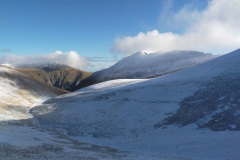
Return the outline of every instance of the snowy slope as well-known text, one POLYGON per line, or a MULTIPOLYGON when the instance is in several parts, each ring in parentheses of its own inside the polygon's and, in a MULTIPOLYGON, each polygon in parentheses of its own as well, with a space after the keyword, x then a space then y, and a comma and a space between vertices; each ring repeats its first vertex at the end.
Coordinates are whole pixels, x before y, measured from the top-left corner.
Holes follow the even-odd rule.
POLYGON ((78 94, 79 92, 83 92, 96 90, 100 90, 102 91, 108 89, 113 89, 125 86, 132 84, 134 84, 140 82, 146 81, 148 79, 118 79, 116 80, 112 80, 108 81, 93 85, 87 87, 82 89, 79 91, 74 93, 74 94, 78 94))
POLYGON ((29 109, 49 98, 62 94, 66 92, 32 79, 20 73, 10 69, 2 67, 0 67, 0 160, 19 160, 17 159, 31 160, 59 159, 64 160, 82 160, 97 159, 108 160, 117 159, 121 157, 125 157, 128 153, 107 147, 94 145, 88 143, 84 143, 73 139, 58 132, 46 129, 43 127, 40 128, 33 124, 31 114, 29 114, 29 109))
POLYGON ((28 114, 29 109, 35 105, 45 100, 50 98, 67 92, 57 89, 49 85, 47 85, 41 82, 36 81, 33 79, 13 70, 4 67, 0 67, 0 112, 1 110, 0 117, 0 121, 2 120, 13 119, 25 119, 30 117, 30 114, 28 114))
POLYGON ((210 54, 206 54, 201 52, 193 51, 175 51, 165 52, 147 53, 142 51, 134 54, 130 56, 123 59, 114 65, 107 69, 99 71, 94 73, 89 77, 85 80, 81 82, 77 88, 78 89, 94 84, 102 82, 109 80, 118 79, 150 78, 159 76, 175 72, 201 63, 217 57, 210 54))
POLYGON ((137 83, 114 88, 112 87, 105 89, 103 84, 98 84, 92 89, 81 90, 46 101, 43 105, 35 107, 31 111, 40 125, 51 129, 55 129, 67 135, 72 136, 76 139, 101 145, 105 145, 129 151, 134 151, 140 155, 144 155, 150 159, 154 159, 150 156, 166 159, 239 159, 240 155, 240 123, 240 104, 239 100, 240 94, 240 49, 233 52, 188 69, 171 74, 137 83))

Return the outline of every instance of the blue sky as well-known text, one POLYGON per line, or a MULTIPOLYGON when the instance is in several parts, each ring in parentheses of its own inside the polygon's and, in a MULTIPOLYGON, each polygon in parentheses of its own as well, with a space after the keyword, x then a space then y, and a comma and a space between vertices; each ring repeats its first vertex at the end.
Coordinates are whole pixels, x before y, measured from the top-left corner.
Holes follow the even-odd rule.
POLYGON ((8 48, 18 54, 35 54, 48 53, 57 50, 67 51, 72 50, 79 52, 84 55, 90 56, 103 55, 108 53, 115 38, 119 36, 134 35, 141 31, 145 31, 159 28, 160 30, 167 31, 166 26, 158 24, 158 19, 165 6, 169 3, 174 3, 172 10, 178 10, 186 3, 192 2, 188 0, 177 0, 174 2, 170 2, 155 0, 1 0, 0 7, 1 12, 0 16, 1 48, 8 48))
MULTIPOLYGON (((201 14, 208 9, 209 5, 208 0, 119 0, 0 0, 0 56, 4 56, 7 54, 14 54, 18 56, 25 55, 37 55, 54 53, 61 50, 63 54, 70 51, 74 51, 91 61, 101 60, 104 57, 110 59, 119 55, 124 56, 128 55, 132 52, 144 49, 151 51, 157 51, 153 46, 146 46, 145 48, 137 47, 141 44, 136 44, 134 50, 126 42, 126 38, 129 36, 135 45, 137 36, 142 32, 145 37, 152 35, 154 30, 159 33, 153 34, 157 36, 167 33, 171 33, 175 35, 180 35, 184 34, 193 28, 193 22, 196 15, 200 19, 198 14, 201 14), (188 15, 190 18, 185 19, 188 15)), ((209 51, 205 49, 201 51, 209 51)), ((146 45, 143 39, 144 46, 146 45)))

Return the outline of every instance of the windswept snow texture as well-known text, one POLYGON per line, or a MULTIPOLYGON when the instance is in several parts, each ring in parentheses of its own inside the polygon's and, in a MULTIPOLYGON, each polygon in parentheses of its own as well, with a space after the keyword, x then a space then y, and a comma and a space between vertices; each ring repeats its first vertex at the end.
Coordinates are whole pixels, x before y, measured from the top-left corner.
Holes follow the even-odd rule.
POLYGON ((114 65, 107 69, 99 71, 94 73, 89 77, 80 83, 77 89, 85 87, 94 84, 110 80, 119 79, 140 79, 156 77, 164 75, 178 71, 183 69, 188 68, 201 63, 217 57, 210 54, 206 54, 201 52, 193 51, 175 51, 165 52, 147 53, 142 51, 134 54, 134 55, 125 58, 120 61, 114 65))
POLYGON ((67 95, 60 96, 47 101, 43 104, 32 109, 31 111, 39 125, 59 131, 76 139, 101 145, 105 145, 145 155, 150 159, 151 155, 160 159, 230 159, 236 160, 240 158, 239 103, 240 59, 240 49, 226 55, 222 56, 188 69, 156 78, 133 84, 125 85, 121 87, 112 87, 104 89, 104 85, 98 84, 92 89, 80 90, 67 95))

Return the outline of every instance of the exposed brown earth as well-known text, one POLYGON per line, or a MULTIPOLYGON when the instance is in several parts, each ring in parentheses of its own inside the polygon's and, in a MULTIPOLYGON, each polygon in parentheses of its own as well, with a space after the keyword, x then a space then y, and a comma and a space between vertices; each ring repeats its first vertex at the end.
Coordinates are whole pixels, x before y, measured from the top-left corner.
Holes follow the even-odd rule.
POLYGON ((83 80, 89 76, 91 75, 91 73, 69 67, 68 66, 63 68, 57 69, 50 69, 46 67, 46 68, 39 69, 25 68, 20 68, 14 69, 29 76, 39 81, 49 84, 58 88, 70 91, 73 91, 76 86, 83 80))

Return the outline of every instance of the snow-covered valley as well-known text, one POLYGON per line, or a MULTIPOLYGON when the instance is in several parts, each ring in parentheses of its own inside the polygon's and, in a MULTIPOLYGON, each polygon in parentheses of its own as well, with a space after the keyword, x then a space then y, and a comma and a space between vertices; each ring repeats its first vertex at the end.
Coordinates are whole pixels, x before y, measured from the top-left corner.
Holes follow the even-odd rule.
POLYGON ((108 81, 93 85, 68 94, 54 96, 62 93, 47 90, 48 95, 35 89, 38 98, 26 103, 25 99, 32 96, 22 93, 14 96, 26 95, 26 97, 20 97, 23 106, 27 107, 24 113, 29 116, 24 117, 20 115, 16 119, 14 112, 10 112, 7 103, 11 102, 12 94, 16 92, 19 83, 14 82, 5 77, 1 78, 0 89, 4 90, 7 83, 9 89, 1 93, 1 112, 0 147, 0 158, 13 159, 17 156, 23 159, 128 159, 161 159, 166 160, 204 159, 240 160, 240 110, 239 106, 240 72, 240 49, 230 53, 174 73, 151 79, 124 79, 108 81), (52 97, 41 104, 35 105, 47 97, 52 97), (4 107, 9 110, 4 111, 4 107))
POLYGON ((125 153, 111 148, 80 142, 60 133, 53 130, 46 129, 45 127, 38 127, 32 119, 33 118, 29 111, 32 108, 48 99, 62 94, 66 94, 67 92, 35 80, 8 68, 0 67, 0 139, 0 159, 8 160, 23 159, 67 159, 116 159, 113 157, 122 157, 125 153))

